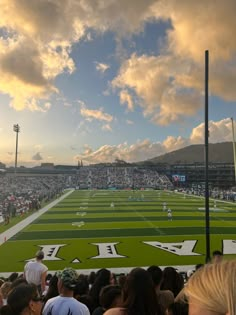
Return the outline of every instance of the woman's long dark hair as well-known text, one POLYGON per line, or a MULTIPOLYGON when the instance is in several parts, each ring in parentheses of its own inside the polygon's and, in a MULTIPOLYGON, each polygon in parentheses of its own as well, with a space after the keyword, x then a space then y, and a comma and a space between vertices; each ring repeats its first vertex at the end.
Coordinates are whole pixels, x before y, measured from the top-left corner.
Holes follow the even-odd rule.
POLYGON ((97 272, 96 277, 94 283, 91 288, 89 294, 92 298, 94 306, 94 309, 100 305, 99 301, 99 297, 101 289, 105 286, 110 284, 110 282, 111 272, 108 270, 104 268, 102 269, 101 269, 97 272))
POLYGON ((57 284, 58 280, 58 278, 55 273, 55 275, 53 275, 49 282, 49 285, 48 290, 44 298, 43 299, 44 304, 46 304, 46 303, 49 299, 59 295, 57 284))
POLYGON ((184 286, 184 280, 182 276, 172 267, 166 267, 163 272, 163 280, 161 286, 161 290, 169 290, 173 292, 175 298, 184 286))
POLYGON ((162 315, 163 313, 159 304, 157 296, 152 279, 149 273, 145 270, 141 268, 134 268, 128 275, 125 283, 123 289, 123 303, 122 307, 126 308, 126 313, 129 315, 162 315))

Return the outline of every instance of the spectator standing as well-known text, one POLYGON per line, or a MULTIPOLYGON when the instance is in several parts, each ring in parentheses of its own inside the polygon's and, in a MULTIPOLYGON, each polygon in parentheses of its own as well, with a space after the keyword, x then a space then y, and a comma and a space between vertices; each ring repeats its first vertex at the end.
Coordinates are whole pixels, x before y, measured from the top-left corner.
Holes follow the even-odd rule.
POLYGON ((58 290, 60 295, 57 296, 48 300, 44 306, 42 314, 45 315, 63 315, 67 314, 72 315, 91 315, 86 305, 82 304, 73 297, 74 293, 74 289, 76 286, 78 279, 78 275, 75 269, 70 268, 66 268, 61 272, 57 272, 58 282, 58 290))
POLYGON ((39 291, 40 295, 44 293, 46 286, 46 279, 48 268, 47 266, 42 263, 42 262, 44 258, 44 252, 40 250, 36 254, 35 259, 36 260, 27 262, 24 268, 24 276, 28 283, 32 283, 36 285, 39 291))

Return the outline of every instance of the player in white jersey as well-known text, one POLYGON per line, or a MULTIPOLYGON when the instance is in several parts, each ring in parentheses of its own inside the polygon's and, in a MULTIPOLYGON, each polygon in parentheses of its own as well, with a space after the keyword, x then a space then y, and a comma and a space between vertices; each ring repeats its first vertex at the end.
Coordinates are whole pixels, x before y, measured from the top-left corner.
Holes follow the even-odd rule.
POLYGON ((165 201, 163 204, 163 211, 166 211, 167 207, 167 203, 165 201))
POLYGON ((168 221, 172 221, 172 210, 169 208, 167 211, 168 221))

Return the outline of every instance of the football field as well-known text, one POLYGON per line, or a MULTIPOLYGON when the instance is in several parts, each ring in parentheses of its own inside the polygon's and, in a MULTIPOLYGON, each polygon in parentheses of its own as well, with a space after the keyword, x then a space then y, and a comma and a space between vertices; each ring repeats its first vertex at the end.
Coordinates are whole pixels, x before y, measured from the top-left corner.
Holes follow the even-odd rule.
MULTIPOLYGON (((21 272, 27 260, 32 259, 36 251, 42 247, 45 254, 44 262, 51 271, 71 267, 85 272, 106 267, 118 272, 137 266, 145 267, 154 264, 161 266, 182 266, 178 269, 188 269, 190 265, 194 265, 205 262, 205 202, 202 197, 174 192, 151 190, 76 190, 0 246, 0 272, 21 272), (172 213, 172 220, 168 216, 168 208, 172 213)), ((218 200, 210 200, 210 214, 211 252, 217 249, 222 250, 228 258, 236 255, 236 204, 218 200)))

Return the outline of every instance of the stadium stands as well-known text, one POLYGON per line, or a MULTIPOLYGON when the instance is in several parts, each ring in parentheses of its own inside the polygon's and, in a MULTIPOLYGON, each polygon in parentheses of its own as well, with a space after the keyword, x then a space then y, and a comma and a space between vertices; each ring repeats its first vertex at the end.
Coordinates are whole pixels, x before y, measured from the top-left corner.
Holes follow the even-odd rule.
POLYGON ((167 176, 163 174, 161 175, 155 170, 149 168, 139 167, 103 167, 89 166, 80 168, 77 172, 76 181, 76 186, 82 189, 92 188, 101 189, 110 189, 108 188, 125 189, 129 188, 131 189, 150 188, 155 189, 172 188, 173 185, 167 176))

